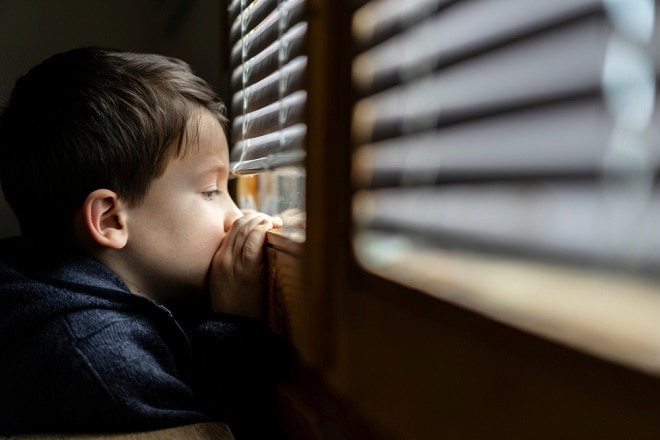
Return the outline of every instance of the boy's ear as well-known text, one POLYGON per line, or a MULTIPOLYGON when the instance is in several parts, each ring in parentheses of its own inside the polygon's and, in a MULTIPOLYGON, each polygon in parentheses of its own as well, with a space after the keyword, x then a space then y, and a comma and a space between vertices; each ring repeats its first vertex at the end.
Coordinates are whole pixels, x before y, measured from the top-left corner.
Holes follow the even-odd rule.
POLYGON ((89 194, 83 203, 82 210, 85 225, 91 238, 96 242, 102 246, 115 249, 122 249, 126 244, 128 239, 127 220, 124 205, 115 192, 107 189, 98 189, 89 194))

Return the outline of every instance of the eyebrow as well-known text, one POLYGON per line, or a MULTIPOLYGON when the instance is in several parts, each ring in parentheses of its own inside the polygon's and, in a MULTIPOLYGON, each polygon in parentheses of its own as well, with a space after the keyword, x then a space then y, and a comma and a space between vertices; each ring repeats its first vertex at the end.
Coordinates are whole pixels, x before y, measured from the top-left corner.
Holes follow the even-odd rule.
POLYGON ((227 165, 223 164, 221 165, 215 165, 207 167, 200 168, 200 170, 197 174, 203 175, 213 173, 221 173, 225 172, 227 173, 229 172, 229 168, 227 165))

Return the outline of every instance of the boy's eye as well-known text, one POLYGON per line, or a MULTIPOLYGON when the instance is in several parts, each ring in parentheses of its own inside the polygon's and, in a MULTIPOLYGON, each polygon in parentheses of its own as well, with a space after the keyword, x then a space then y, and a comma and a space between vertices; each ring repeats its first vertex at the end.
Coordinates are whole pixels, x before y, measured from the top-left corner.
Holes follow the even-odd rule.
POLYGON ((220 195, 221 193, 221 191, 220 191, 216 189, 216 190, 202 192, 202 194, 206 199, 211 200, 216 196, 220 195))

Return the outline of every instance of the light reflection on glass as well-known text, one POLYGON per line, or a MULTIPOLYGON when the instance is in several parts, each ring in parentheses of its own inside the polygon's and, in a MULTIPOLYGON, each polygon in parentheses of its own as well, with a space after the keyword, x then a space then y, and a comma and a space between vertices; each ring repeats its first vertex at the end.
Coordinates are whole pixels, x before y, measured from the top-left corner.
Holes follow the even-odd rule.
POLYGON ((608 14, 610 19, 620 32, 641 42, 649 42, 654 34, 655 20, 655 4, 654 0, 604 0, 608 14))

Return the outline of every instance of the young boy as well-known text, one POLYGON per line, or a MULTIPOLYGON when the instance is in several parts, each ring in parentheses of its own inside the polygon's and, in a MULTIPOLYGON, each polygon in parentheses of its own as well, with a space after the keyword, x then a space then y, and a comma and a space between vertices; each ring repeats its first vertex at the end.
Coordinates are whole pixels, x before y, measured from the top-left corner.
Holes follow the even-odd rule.
POLYGON ((227 191, 229 169, 224 106, 208 85, 180 61, 155 55, 144 55, 94 48, 82 48, 56 55, 38 65, 18 80, 0 117, 0 174, 2 189, 20 224, 21 237, 0 241, 0 433, 138 431, 215 420, 227 421, 237 438, 273 438, 269 388, 283 363, 283 344, 264 326, 263 247, 266 231, 282 224, 281 218, 239 211, 227 191))

